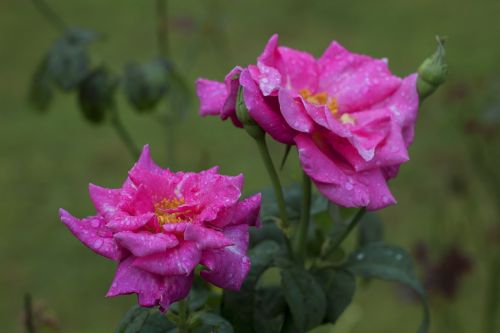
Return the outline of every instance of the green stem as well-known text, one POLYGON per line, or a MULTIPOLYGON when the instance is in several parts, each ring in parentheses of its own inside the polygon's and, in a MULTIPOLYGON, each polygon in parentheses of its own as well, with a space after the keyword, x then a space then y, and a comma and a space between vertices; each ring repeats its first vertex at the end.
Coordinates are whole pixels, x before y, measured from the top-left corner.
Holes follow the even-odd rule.
POLYGON ((130 153, 134 159, 138 159, 140 152, 130 135, 124 126, 119 116, 118 110, 114 106, 110 108, 111 114, 111 122, 118 135, 127 148, 130 153))
POLYGON ((33 309, 31 295, 26 293, 24 301, 25 313, 25 326, 27 333, 35 333, 35 328, 33 316, 33 309))
POLYGON ((302 261, 305 259, 306 255, 307 236, 309 227, 310 214, 311 198, 311 180, 307 174, 303 172, 302 195, 301 214, 300 218, 299 227, 294 235, 295 245, 294 251, 298 260, 302 261))
POLYGON ((333 243, 325 252, 322 256, 322 257, 326 257, 337 249, 348 236, 351 232, 358 224, 366 212, 366 208, 364 207, 359 209, 357 213, 356 213, 348 224, 347 228, 335 239, 333 243))
POLYGON ((32 2, 34 6, 41 15, 44 16, 47 21, 50 22, 53 27, 60 31, 64 31, 67 30, 68 25, 66 23, 44 0, 32 0, 32 2))
POLYGON ((169 55, 169 51, 168 24, 168 5, 167 0, 156 0, 157 24, 157 38, 159 53, 162 58, 167 58, 169 55))
POLYGON ((189 313, 188 304, 186 299, 182 299, 184 300, 179 301, 179 314, 178 333, 189 333, 188 320, 189 313))
POLYGON ((286 207, 283 193, 280 181, 272 160, 266 142, 265 135, 260 136, 262 137, 255 138, 263 161, 265 165, 267 171, 271 180, 279 210, 281 222, 281 228, 287 229, 289 225, 286 211, 286 207))
POLYGON ((496 255, 491 262, 488 272, 489 273, 486 291, 486 297, 484 324, 485 326, 484 333, 494 333, 499 332, 500 327, 498 327, 498 316, 500 313, 500 256, 496 255))

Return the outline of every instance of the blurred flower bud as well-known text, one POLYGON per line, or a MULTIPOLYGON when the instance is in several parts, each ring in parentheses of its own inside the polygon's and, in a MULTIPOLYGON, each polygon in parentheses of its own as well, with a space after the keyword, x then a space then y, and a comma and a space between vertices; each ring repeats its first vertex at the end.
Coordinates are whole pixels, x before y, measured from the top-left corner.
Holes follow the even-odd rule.
POLYGON ((99 67, 91 72, 80 84, 78 98, 81 110, 87 120, 93 123, 99 123, 103 121, 107 110, 113 106, 113 97, 118 81, 105 67, 99 67))
POLYGON ((44 58, 37 67, 32 80, 29 92, 29 101, 32 107, 36 110, 42 112, 47 110, 53 98, 53 93, 52 80, 48 69, 47 62, 47 58, 44 58))
POLYGON ((436 52, 422 63, 418 70, 417 88, 421 101, 430 95, 445 81, 448 71, 448 66, 445 59, 446 55, 444 44, 444 39, 437 37, 437 42, 438 44, 436 52))
POLYGON ((236 115, 238 119, 243 125, 245 129, 248 133, 251 136, 255 139, 260 139, 264 137, 265 133, 260 127, 252 118, 249 114, 248 110, 245 104, 243 96, 243 87, 240 86, 238 92, 236 103, 236 115))
POLYGON ((124 88, 125 94, 132 105, 137 111, 144 111, 153 110, 157 104, 165 95, 169 86, 169 82, 170 66, 164 59, 157 59, 144 64, 132 63, 126 66, 124 77, 124 88))

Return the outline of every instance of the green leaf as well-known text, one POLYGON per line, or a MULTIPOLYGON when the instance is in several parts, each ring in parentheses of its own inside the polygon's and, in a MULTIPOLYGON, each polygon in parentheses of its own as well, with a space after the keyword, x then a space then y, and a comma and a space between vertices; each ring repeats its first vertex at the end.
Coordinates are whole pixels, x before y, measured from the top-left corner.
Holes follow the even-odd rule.
POLYGON ((340 316, 352 301, 355 292, 356 282, 353 274, 345 270, 335 270, 330 268, 314 271, 314 275, 323 288, 326 297, 327 307, 325 318, 325 322, 335 323, 340 316))
POLYGON ((204 312, 197 312, 193 317, 193 323, 190 330, 191 333, 233 333, 234 331, 232 326, 227 320, 222 317, 212 313, 204 312))
POLYGON ((153 110, 158 103, 165 95, 168 89, 169 77, 169 68, 167 62, 161 59, 155 59, 155 60, 142 64, 134 63, 128 64, 125 68, 123 86, 125 94, 133 107, 138 111, 144 111, 153 110))
POLYGON ((309 272, 298 266, 283 266, 281 272, 283 293, 290 310, 295 328, 297 332, 301 333, 313 328, 321 324, 326 312, 326 297, 321 287, 314 277, 309 272))
POLYGON ((265 241, 273 241, 279 244, 284 247, 286 240, 282 230, 272 221, 268 220, 263 220, 261 228, 250 228, 250 248, 256 247, 254 246, 265 241))
POLYGON ((379 216, 374 213, 366 213, 365 215, 359 223, 358 232, 358 247, 362 247, 370 243, 381 242, 383 241, 384 229, 383 223, 379 216))
POLYGON ((32 80, 29 93, 29 101, 32 106, 38 111, 46 111, 48 108, 53 98, 53 92, 52 81, 49 70, 48 65, 48 61, 45 57, 38 65, 34 74, 32 80))
POLYGON ((254 324, 255 332, 264 333, 275 333, 279 332, 283 322, 283 315, 286 308, 286 304, 282 290, 279 286, 269 286, 271 287, 259 288, 256 292, 256 299, 254 315, 254 324))
POLYGON ((87 51, 88 44, 95 39, 96 34, 88 30, 74 29, 67 32, 55 42, 49 51, 47 61, 48 70, 54 82, 64 91, 69 91, 78 86, 83 79, 90 73, 90 58, 87 51))
POLYGON ((251 262, 251 269, 244 282, 240 290, 236 292, 225 290, 223 294, 221 313, 226 318, 233 324, 238 333, 250 333, 254 332, 253 323, 255 304, 255 290, 258 280, 265 270, 272 266, 275 258, 280 255, 281 249, 279 245, 272 241, 264 241, 249 251, 249 255, 251 262))
POLYGON ((143 308, 139 306, 133 306, 126 314, 117 328, 116 333, 164 333, 176 327, 175 325, 169 321, 165 316, 156 310, 152 310, 147 308, 143 308))
POLYGON ((426 293, 424 289, 418 280, 414 272, 412 260, 409 254, 404 250, 398 247, 379 243, 371 243, 359 249, 351 254, 348 261, 342 267, 352 272, 353 274, 368 278, 377 278, 400 283, 411 288, 420 296, 423 307, 423 319, 418 331, 418 333, 426 333, 429 329, 429 312, 426 293))
POLYGON ((114 99, 114 95, 118 81, 105 67, 99 67, 90 73, 80 84, 78 98, 81 110, 87 120, 94 123, 100 123, 105 119, 106 111, 113 107, 114 99))

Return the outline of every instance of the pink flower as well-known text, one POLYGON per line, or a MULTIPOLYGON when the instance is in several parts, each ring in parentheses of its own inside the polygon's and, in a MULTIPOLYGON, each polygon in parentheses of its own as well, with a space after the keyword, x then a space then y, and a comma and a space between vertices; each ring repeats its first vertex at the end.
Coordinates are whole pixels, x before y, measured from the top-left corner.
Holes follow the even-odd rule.
POLYGON ((194 269, 200 264, 205 267, 200 274, 203 279, 221 288, 238 290, 249 271, 250 261, 246 255, 249 241, 248 227, 259 225, 260 193, 240 202, 243 176, 230 177, 218 174, 218 167, 197 173, 175 172, 160 168, 150 158, 149 147, 145 146, 139 160, 130 171, 127 179, 120 189, 107 189, 93 185, 89 186, 90 195, 98 214, 79 220, 64 210, 60 210, 61 220, 80 241, 95 252, 119 263, 115 277, 107 296, 137 293, 140 306, 157 306, 167 310, 170 304, 187 296, 191 287, 194 269))
POLYGON ((409 160, 407 148, 413 139, 419 101, 416 85, 417 75, 413 74, 402 79, 391 74, 386 61, 352 53, 333 41, 320 58, 316 59, 310 54, 278 45, 278 35, 273 35, 263 51, 257 60, 257 64, 244 68, 237 67, 227 76, 224 83, 201 79, 197 80, 197 93, 201 102, 200 115, 220 115, 222 119, 231 118, 236 125, 242 127, 235 116, 234 103, 238 87, 243 86, 243 96, 250 115, 266 132, 279 142, 297 145, 302 167, 323 194, 336 204, 347 207, 366 207, 372 211, 395 203, 386 181, 396 175, 400 165, 409 160))

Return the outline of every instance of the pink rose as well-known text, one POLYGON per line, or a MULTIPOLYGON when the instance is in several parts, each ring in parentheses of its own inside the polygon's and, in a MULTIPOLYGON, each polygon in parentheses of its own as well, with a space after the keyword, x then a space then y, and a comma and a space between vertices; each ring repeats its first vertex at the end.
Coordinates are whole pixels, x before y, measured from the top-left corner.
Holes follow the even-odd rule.
POLYGON ((197 93, 200 99, 200 115, 220 115, 222 119, 231 118, 236 125, 241 127, 234 110, 236 95, 240 85, 243 89, 243 95, 249 114, 261 128, 279 142, 297 145, 302 167, 323 194, 336 204, 346 207, 366 207, 370 210, 376 210, 395 203, 386 181, 396 175, 400 165, 409 160, 407 148, 412 141, 419 102, 419 98, 416 86, 417 74, 412 74, 402 79, 390 73, 386 60, 375 59, 368 56, 351 53, 336 42, 332 43, 318 60, 308 53, 277 45, 279 36, 273 35, 257 60, 257 64, 243 68, 235 67, 223 83, 202 79, 197 80, 197 93))
POLYGON ((98 214, 82 219, 77 219, 64 210, 60 210, 61 220, 80 241, 95 252, 119 263, 115 277, 107 296, 137 293, 140 306, 159 306, 166 310, 170 304, 187 296, 191 287, 194 269, 200 264, 204 266, 200 276, 218 287, 235 290, 239 289, 250 268, 250 261, 246 254, 249 240, 248 227, 258 225, 261 196, 257 194, 240 202, 243 175, 234 177, 219 175, 217 167, 199 173, 175 172, 158 167, 150 158, 149 147, 145 146, 139 160, 130 171, 127 179, 120 189, 107 189, 90 184, 90 195, 98 214))

